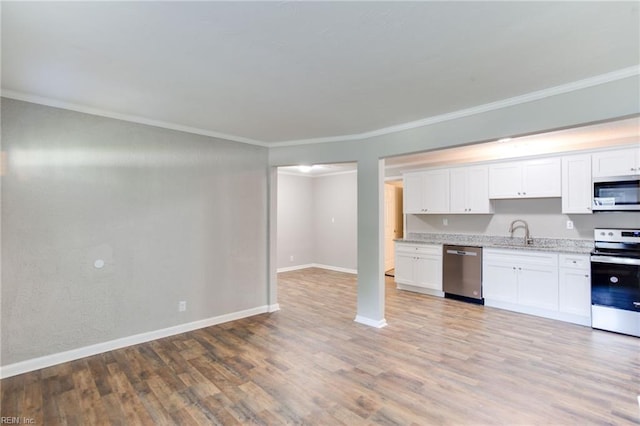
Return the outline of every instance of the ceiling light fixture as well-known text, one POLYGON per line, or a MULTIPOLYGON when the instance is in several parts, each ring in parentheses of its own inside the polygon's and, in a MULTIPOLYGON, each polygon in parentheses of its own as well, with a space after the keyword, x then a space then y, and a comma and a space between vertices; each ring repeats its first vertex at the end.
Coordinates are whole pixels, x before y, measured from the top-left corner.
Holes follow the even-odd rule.
POLYGON ((512 140, 512 138, 508 137, 506 138, 502 138, 497 140, 498 143, 504 143, 508 142, 512 140))
POLYGON ((297 167, 299 171, 304 173, 308 173, 312 170, 314 166, 310 165, 301 165, 297 167))

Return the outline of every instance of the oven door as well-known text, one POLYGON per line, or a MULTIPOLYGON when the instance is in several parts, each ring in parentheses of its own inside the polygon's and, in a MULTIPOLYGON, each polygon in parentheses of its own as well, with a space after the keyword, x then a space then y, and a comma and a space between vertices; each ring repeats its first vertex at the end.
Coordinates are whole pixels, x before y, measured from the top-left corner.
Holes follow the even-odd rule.
POLYGON ((640 259, 623 257, 611 256, 591 255, 591 285, 592 305, 596 305, 603 306, 630 311, 640 312, 640 259))

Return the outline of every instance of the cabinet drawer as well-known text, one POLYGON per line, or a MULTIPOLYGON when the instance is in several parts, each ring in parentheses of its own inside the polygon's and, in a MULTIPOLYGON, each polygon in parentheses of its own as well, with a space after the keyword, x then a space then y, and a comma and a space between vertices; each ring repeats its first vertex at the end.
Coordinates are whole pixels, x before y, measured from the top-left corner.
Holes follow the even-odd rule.
POLYGON ((434 245, 426 244, 424 245, 420 244, 416 244, 396 243, 396 252, 401 253, 407 254, 422 255, 431 255, 442 256, 442 245, 434 245))
POLYGON ((557 267, 558 265, 558 255, 554 253, 543 252, 531 250, 518 250, 500 249, 486 248, 483 252, 483 257, 485 261, 490 262, 507 263, 515 266, 515 264, 522 265, 537 265, 557 267))
POLYGON ((589 256, 585 255, 577 255, 559 254, 559 266, 565 268, 569 268, 586 270, 590 269, 590 260, 589 256))

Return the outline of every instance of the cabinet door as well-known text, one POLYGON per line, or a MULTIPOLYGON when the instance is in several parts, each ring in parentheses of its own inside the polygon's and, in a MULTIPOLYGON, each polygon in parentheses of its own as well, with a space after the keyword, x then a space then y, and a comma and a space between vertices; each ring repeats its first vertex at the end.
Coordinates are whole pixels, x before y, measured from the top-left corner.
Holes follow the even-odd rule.
POLYGON ((493 199, 516 198, 521 196, 522 191, 521 187, 522 175, 522 171, 520 163, 502 163, 489 166, 489 197, 493 199))
POLYGON ((484 166, 480 166, 478 167, 471 167, 467 169, 466 178, 466 182, 467 213, 492 213, 493 211, 492 205, 489 196, 489 174, 488 167, 484 166))
POLYGON ((591 171, 591 154, 567 156, 562 158, 562 213, 567 214, 592 214, 593 190, 591 171))
POLYGON ((422 202, 423 196, 423 178, 421 173, 413 173, 403 175, 403 207, 404 213, 421 213, 423 208, 422 202))
POLYGON ((578 315, 588 317, 591 315, 591 299, 590 276, 589 270, 574 269, 564 268, 560 268, 559 277, 559 308, 560 312, 578 315))
POLYGON ((482 289, 483 297, 487 299, 505 302, 517 303, 517 271, 515 266, 501 263, 495 263, 488 261, 483 264, 483 276, 482 289))
POLYGON ((414 285, 435 290, 442 291, 442 258, 439 256, 418 256, 415 265, 415 283, 414 285))
POLYGON ((414 271, 415 256, 404 253, 396 252, 395 265, 395 281, 401 283, 413 285, 414 281, 414 271))
POLYGON ((469 197, 467 188, 468 178, 468 173, 467 169, 450 169, 450 213, 468 213, 468 208, 467 201, 469 197))
POLYGON ((442 170, 438 170, 428 171, 423 173, 423 185, 424 189, 423 196, 423 206, 425 210, 425 213, 449 213, 449 169, 444 169, 442 170))
POLYGON ((635 148, 613 150, 595 153, 592 156, 592 165, 593 177, 601 177, 618 176, 634 174, 640 174, 640 166, 639 164, 640 150, 635 148))
POLYGON ((558 275, 557 268, 551 267, 528 265, 518 266, 518 303, 522 305, 554 311, 558 309, 558 275))
POLYGON ((527 161, 523 162, 522 171, 522 196, 534 198, 537 197, 561 197, 561 163, 559 158, 551 158, 549 159, 544 159, 527 161))

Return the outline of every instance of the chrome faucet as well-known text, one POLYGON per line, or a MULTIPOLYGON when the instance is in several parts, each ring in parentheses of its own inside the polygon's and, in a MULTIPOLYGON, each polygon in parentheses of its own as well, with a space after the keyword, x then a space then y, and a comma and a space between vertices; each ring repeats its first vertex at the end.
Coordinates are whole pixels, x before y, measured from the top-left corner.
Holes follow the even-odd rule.
POLYGON ((526 221, 518 219, 511 222, 509 229, 510 235, 511 233, 511 238, 513 238, 513 234, 516 229, 520 228, 524 228, 525 231, 524 242, 525 245, 529 245, 533 244, 533 239, 530 235, 529 227, 526 221), (519 221, 520 223, 521 224, 516 225, 519 221))

